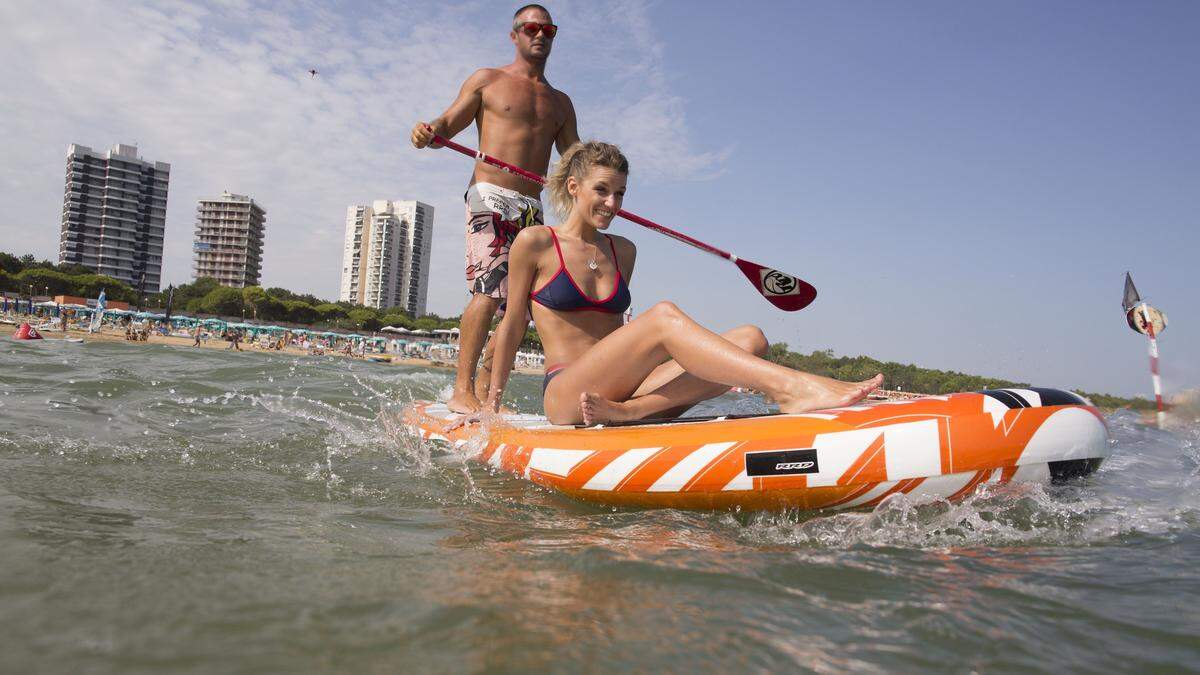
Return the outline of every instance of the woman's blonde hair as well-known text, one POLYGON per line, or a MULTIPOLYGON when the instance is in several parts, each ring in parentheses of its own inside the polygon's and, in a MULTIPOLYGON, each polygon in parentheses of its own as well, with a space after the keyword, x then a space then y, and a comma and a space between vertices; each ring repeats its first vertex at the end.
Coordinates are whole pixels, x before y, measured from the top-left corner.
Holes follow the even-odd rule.
POLYGON ((573 206, 573 199, 567 188, 567 179, 573 175, 577 181, 582 181, 591 167, 596 166, 606 167, 627 175, 629 171, 628 160, 616 145, 593 140, 585 142, 577 142, 565 151, 549 176, 546 184, 549 191, 549 198, 551 205, 560 218, 566 218, 573 206))

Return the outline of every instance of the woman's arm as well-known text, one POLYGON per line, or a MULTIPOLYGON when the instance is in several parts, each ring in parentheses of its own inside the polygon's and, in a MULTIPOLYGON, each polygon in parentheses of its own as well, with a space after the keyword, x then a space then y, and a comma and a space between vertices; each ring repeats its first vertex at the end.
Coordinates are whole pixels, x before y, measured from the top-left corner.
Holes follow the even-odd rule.
POLYGON ((549 239, 546 226, 536 226, 522 230, 511 245, 509 256, 508 295, 504 317, 497 328, 494 367, 491 377, 487 408, 493 411, 499 411, 505 386, 511 372, 517 350, 525 334, 530 297, 539 261, 549 239))
POLYGON ((621 272, 627 284, 629 284, 633 275, 636 259, 637 252, 635 244, 630 240, 621 236, 609 235, 613 237, 621 272))

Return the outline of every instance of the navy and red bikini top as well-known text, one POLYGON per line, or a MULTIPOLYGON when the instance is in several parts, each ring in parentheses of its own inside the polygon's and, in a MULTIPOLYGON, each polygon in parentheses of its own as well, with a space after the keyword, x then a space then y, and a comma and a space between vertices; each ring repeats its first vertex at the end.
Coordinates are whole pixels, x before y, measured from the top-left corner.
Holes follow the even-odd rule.
POLYGON ((623 313, 631 305, 631 294, 620 270, 615 249, 611 237, 607 237, 609 241, 617 274, 617 279, 613 290, 609 297, 603 300, 594 300, 588 297, 571 276, 566 267, 558 239, 553 229, 549 227, 560 263, 559 271, 539 289, 530 295, 531 299, 541 305, 550 309, 560 311, 597 311, 616 314, 623 313))

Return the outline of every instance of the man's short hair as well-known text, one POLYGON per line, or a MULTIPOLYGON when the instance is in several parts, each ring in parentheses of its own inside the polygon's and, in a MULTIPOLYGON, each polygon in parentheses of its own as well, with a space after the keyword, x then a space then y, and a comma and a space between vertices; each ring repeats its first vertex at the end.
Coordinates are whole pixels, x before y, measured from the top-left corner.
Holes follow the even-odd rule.
POLYGON ((519 8, 514 12, 513 19, 514 21, 523 12, 530 9, 536 9, 541 11, 548 16, 552 16, 548 10, 543 6, 539 4, 528 4, 519 8))

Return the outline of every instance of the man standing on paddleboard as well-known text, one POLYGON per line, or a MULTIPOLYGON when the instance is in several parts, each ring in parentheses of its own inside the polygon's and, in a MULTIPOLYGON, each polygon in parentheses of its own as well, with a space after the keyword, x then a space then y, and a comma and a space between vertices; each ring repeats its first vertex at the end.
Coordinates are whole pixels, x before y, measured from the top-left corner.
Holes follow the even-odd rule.
MULTIPOLYGON (((542 175, 549 166, 551 150, 556 147, 560 154, 579 140, 574 109, 569 96, 551 86, 543 74, 557 30, 547 9, 534 3, 517 9, 509 36, 517 51, 513 62, 500 68, 480 68, 465 81, 457 98, 441 116, 429 122, 418 122, 412 130, 411 141, 416 148, 430 146, 435 134, 451 139, 475 120, 482 152, 542 175)), ((460 348, 455 388, 448 405, 451 410, 465 413, 479 410, 489 384, 493 345, 489 343, 478 378, 475 371, 492 319, 508 297, 508 251, 519 230, 544 221, 540 198, 541 186, 480 162, 476 164, 465 198, 467 214, 466 239, 466 278, 471 298, 463 312, 460 329, 460 348)))

